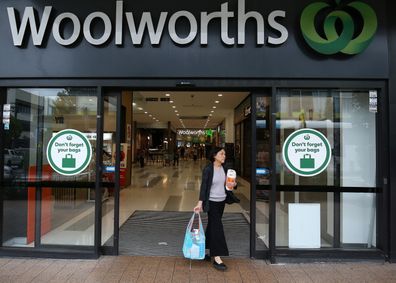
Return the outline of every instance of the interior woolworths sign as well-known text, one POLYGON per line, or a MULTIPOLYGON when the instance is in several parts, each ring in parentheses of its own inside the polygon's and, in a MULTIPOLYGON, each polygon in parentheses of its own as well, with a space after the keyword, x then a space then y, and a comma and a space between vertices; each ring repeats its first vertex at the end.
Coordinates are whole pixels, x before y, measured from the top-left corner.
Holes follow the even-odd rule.
POLYGON ((306 129, 301 129, 294 132, 286 139, 283 145, 282 154, 284 162, 288 169, 300 176, 309 177, 317 175, 324 171, 327 167, 331 159, 331 147, 329 141, 323 134, 316 130, 304 128, 306 129))
POLYGON ((69 176, 78 174, 87 168, 92 158, 92 150, 91 145, 87 137, 82 133, 73 129, 66 129, 55 134, 49 141, 47 149, 47 159, 52 169, 62 175, 69 176))

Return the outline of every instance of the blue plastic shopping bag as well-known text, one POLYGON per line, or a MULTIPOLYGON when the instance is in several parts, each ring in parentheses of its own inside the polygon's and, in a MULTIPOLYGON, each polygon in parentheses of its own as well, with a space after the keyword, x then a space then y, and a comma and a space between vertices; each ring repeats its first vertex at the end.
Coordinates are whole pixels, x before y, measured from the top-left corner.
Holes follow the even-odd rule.
POLYGON ((201 219, 200 214, 194 212, 194 213, 190 220, 186 229, 183 247, 183 254, 185 258, 192 259, 205 259, 205 236, 201 219), (198 226, 194 221, 195 217, 198 217, 198 226))

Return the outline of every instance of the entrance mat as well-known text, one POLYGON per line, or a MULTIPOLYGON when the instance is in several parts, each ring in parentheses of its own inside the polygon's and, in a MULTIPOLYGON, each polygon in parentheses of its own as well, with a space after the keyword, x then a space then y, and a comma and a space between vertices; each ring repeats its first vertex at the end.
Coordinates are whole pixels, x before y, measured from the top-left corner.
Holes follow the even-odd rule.
MULTIPOLYGON (((192 212, 176 212, 154 211, 137 211, 120 227, 119 240, 119 255, 126 255, 163 256, 182 256, 182 248, 184 237, 186 227, 192 215, 192 212)), ((223 218, 223 223, 226 239, 231 257, 249 257, 249 225, 242 213, 224 213, 223 218)), ((207 218, 206 213, 201 213, 203 224, 206 228, 207 218)))

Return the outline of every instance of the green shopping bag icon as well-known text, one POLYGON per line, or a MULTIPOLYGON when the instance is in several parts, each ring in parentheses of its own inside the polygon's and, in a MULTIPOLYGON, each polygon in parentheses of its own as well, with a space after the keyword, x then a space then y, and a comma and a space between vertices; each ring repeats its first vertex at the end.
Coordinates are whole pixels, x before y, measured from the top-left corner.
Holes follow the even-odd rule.
POLYGON ((76 166, 76 160, 77 159, 73 158, 72 154, 66 154, 66 155, 62 160, 62 167, 65 168, 75 168, 76 166))
POLYGON ((311 158, 311 155, 309 154, 304 154, 303 158, 300 159, 300 168, 308 169, 312 169, 315 168, 315 159, 311 158))

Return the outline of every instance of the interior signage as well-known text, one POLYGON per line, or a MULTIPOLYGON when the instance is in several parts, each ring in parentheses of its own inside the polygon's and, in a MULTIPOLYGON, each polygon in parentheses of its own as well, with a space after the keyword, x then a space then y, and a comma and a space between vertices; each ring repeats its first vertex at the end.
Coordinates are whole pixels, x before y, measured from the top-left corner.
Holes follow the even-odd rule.
POLYGON ((143 12, 140 16, 133 12, 124 12, 124 1, 116 1, 116 11, 113 20, 108 14, 98 11, 92 12, 82 22, 77 15, 70 12, 65 12, 55 15, 57 9, 52 6, 45 6, 43 12, 39 13, 32 7, 26 7, 22 15, 13 7, 7 7, 8 18, 14 46, 22 46, 25 38, 31 33, 32 41, 35 46, 41 46, 45 37, 51 30, 54 41, 63 46, 69 46, 75 43, 82 33, 87 42, 95 46, 104 45, 114 33, 114 45, 124 45, 124 28, 128 29, 132 45, 141 45, 144 35, 147 31, 151 45, 159 45, 166 28, 173 43, 180 45, 186 45, 192 43, 199 35, 200 45, 208 45, 208 35, 209 23, 216 19, 220 19, 221 31, 221 41, 226 45, 231 46, 236 44, 245 45, 245 30, 247 21, 254 20, 257 26, 256 35, 256 44, 261 46, 266 44, 275 45, 282 45, 288 38, 288 31, 281 22, 286 16, 286 12, 282 10, 275 10, 266 15, 256 11, 246 11, 245 0, 238 0, 237 11, 230 10, 228 2, 221 4, 219 10, 210 13, 203 11, 198 19, 190 11, 182 10, 171 14, 164 11, 160 12, 158 21, 154 22, 151 12, 143 12), (180 35, 177 31, 177 26, 181 19, 189 21, 189 30, 187 35, 180 35), (100 35, 93 35, 91 31, 92 23, 100 21, 104 27, 100 35), (232 26, 231 30, 237 30, 237 36, 229 35, 230 22, 233 18, 237 27, 232 26), (265 27, 269 27, 277 33, 277 37, 269 35, 265 37, 265 27), (65 35, 61 28, 66 24, 72 25, 72 32, 65 35), (55 17, 54 21, 50 23, 50 18, 55 17), (125 18, 127 26, 123 27, 125 18), (139 17, 141 22, 136 22, 139 17), (42 14, 40 18, 37 14, 42 14))
POLYGON ((204 135, 206 134, 205 130, 191 129, 178 129, 177 131, 177 135, 204 135))

